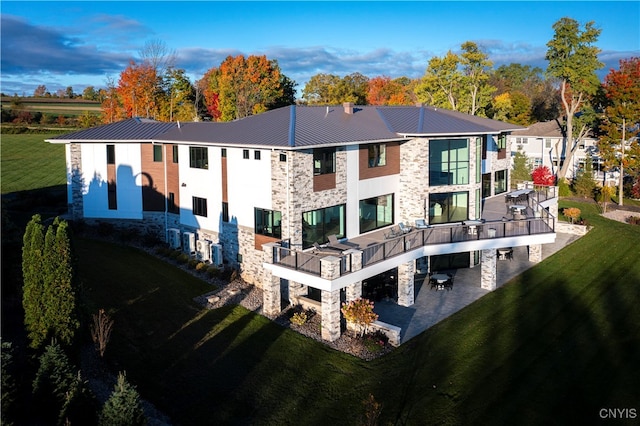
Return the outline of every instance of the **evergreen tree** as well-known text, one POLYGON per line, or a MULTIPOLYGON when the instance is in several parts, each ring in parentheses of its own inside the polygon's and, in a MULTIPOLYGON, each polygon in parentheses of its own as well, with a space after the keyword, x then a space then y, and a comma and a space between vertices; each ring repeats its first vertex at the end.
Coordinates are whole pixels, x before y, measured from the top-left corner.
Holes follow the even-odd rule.
POLYGON ((30 346, 34 348, 40 347, 45 341, 47 337, 48 329, 43 313, 44 311, 43 303, 45 278, 43 273, 45 261, 44 250, 44 228, 42 224, 40 215, 34 215, 31 220, 27 225, 23 239, 22 259, 23 281, 23 306, 25 313, 25 325, 28 336, 31 342, 30 346))
POLYGON ((531 181, 532 168, 528 161, 526 154, 523 152, 521 147, 519 147, 514 156, 513 165, 511 176, 511 182, 526 181, 531 181))
POLYGON ((67 356, 59 344, 54 341, 46 347, 44 352, 39 359, 40 363, 39 368, 33 383, 33 392, 38 405, 41 409, 42 414, 49 420, 57 418, 67 398, 67 393, 71 388, 75 379, 74 370, 67 356))
POLYGON ((0 374, 1 384, 0 389, 1 393, 0 402, 1 409, 0 413, 3 425, 12 425, 11 420, 16 394, 16 387, 13 368, 13 352, 11 342, 2 342, 1 347, 1 354, 0 374))
POLYGON ((64 346, 72 343, 75 333, 79 327, 79 323, 76 306, 76 291, 74 279, 73 254, 68 223, 57 218, 46 230, 46 235, 39 215, 35 215, 27 226, 23 241, 23 305, 25 312, 25 323, 31 342, 31 346, 35 348, 41 347, 49 337, 56 337, 64 346))
POLYGON ((47 290, 45 305, 47 314, 47 322, 53 335, 63 343, 68 345, 72 343, 75 333, 79 327, 79 322, 76 310, 76 291, 74 279, 73 256, 68 224, 66 221, 60 221, 56 221, 54 246, 47 251, 50 261, 52 274, 47 290))
POLYGON ((593 176, 593 172, 592 161, 591 156, 588 156, 585 161, 585 167, 577 173, 577 175, 573 183, 573 189, 577 196, 581 196, 587 198, 592 198, 595 194, 597 184, 593 176))
POLYGON ((87 381, 83 381, 79 370, 77 376, 66 393, 66 397, 58 418, 58 424, 85 425, 92 425, 97 424, 97 412, 98 406, 96 398, 87 385, 87 381))
POLYGON ((125 426, 144 425, 146 422, 139 395, 134 386, 128 383, 124 373, 119 373, 114 391, 104 405, 100 415, 99 424, 103 426, 125 426))

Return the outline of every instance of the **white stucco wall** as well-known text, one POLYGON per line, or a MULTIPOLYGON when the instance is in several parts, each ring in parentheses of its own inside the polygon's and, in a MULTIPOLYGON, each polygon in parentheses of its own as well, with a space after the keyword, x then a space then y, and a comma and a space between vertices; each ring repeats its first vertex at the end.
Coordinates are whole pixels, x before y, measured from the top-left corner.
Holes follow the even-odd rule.
POLYGON ((106 154, 106 144, 82 144, 82 167, 84 183, 83 188, 84 218, 107 218, 142 219, 142 201, 141 154, 139 144, 115 144, 116 187, 117 191, 117 210, 108 209, 107 163, 106 154))

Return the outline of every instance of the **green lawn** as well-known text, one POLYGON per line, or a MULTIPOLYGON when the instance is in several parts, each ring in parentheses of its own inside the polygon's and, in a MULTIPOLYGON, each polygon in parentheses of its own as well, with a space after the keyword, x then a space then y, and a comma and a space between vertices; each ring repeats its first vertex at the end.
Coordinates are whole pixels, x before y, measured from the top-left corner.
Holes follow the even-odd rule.
POLYGON ((140 391, 180 424, 354 424, 363 411, 362 402, 370 392, 383 404, 382 424, 538 424, 597 423, 600 408, 637 408, 640 349, 640 265, 637 248, 640 241, 640 228, 600 218, 594 205, 572 203, 595 228, 587 235, 508 284, 381 358, 369 363, 333 350, 281 327, 238 306, 205 312, 191 300, 208 289, 203 283, 137 250, 86 240, 79 241, 81 271, 93 308, 104 307, 113 313, 116 324, 109 356, 117 369, 124 369, 140 391))
POLYGON ((0 178, 2 194, 37 189, 66 184, 65 150, 63 145, 54 145, 43 141, 55 134, 1 134, 0 139, 0 150, 1 160, 0 167, 1 173, 0 178))

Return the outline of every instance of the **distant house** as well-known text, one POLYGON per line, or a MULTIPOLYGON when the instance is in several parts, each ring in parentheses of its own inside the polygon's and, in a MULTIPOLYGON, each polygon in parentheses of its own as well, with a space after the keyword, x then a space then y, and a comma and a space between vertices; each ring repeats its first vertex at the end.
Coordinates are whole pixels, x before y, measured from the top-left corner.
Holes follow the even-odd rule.
POLYGON ((340 337, 341 301, 384 295, 401 306, 413 305, 415 272, 482 264, 482 288, 495 289, 497 248, 528 245, 530 260, 541 260, 541 245, 555 241, 554 220, 558 205, 553 195, 518 194, 518 208, 504 220, 505 203, 493 217, 483 206, 487 200, 507 194, 510 165, 508 134, 523 127, 451 111, 422 106, 379 107, 348 104, 339 106, 289 106, 228 123, 162 123, 141 119, 132 119, 47 139, 66 146, 69 210, 74 219, 111 220, 119 225, 143 228, 163 236, 169 245, 207 262, 237 268, 244 280, 262 288, 264 296, 263 311, 270 316, 280 313, 283 303, 308 303, 322 312, 322 337, 331 341, 340 337), (384 275, 384 287, 375 288, 365 285, 384 275))
MULTIPOLYGON (((525 129, 513 131, 508 137, 511 148, 512 158, 519 149, 529 158, 532 167, 547 166, 555 175, 565 157, 564 146, 565 134, 560 123, 554 119, 550 121, 535 123, 525 129)), ((573 158, 566 177, 571 180, 584 166, 590 155, 593 165, 594 177, 602 177, 601 168, 601 160, 598 154, 596 138, 589 136, 581 140, 573 158)))

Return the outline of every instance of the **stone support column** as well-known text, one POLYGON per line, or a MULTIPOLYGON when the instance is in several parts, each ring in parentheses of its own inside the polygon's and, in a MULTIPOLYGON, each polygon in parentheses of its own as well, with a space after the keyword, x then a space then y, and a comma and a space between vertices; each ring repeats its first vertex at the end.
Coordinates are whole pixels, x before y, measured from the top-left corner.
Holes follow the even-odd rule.
POLYGON ((407 307, 414 304, 414 286, 415 264, 415 260, 398 265, 398 305, 407 307))
POLYGON ((336 340, 340 337, 341 333, 340 289, 330 291, 321 291, 321 298, 322 313, 321 332, 322 339, 332 342, 336 340))
MULTIPOLYGON (((358 281, 350 284, 346 287, 346 300, 347 302, 358 299, 362 296, 362 281, 358 281)), ((362 269, 362 250, 351 249, 344 252, 344 254, 350 255, 351 263, 351 271, 354 272, 362 269)))
POLYGON ((495 290, 497 286, 497 253, 496 249, 488 249, 482 250, 481 257, 481 288, 488 290, 495 290))
MULTIPOLYGON (((265 269, 263 279, 263 310, 266 316, 274 316, 280 313, 281 309, 281 298, 280 277, 274 276, 269 269, 265 269)), ((268 243, 263 245, 264 257, 265 264, 266 263, 274 264, 274 248, 281 246, 277 243, 268 243)))
POLYGON ((73 143, 69 147, 70 156, 69 161, 70 172, 71 194, 72 199, 68 201, 71 215, 74 220, 82 219, 84 217, 83 208, 83 191, 85 183, 82 169, 81 150, 81 144, 73 143))
MULTIPOLYGON (((337 340, 340 336, 340 320, 341 316, 340 305, 340 289, 330 291, 323 290, 321 293, 321 307, 322 311, 321 320, 321 335, 324 340, 331 341, 337 340)), ((340 277, 340 258, 335 256, 328 256, 321 259, 321 277, 325 279, 332 280, 340 277)))
POLYGON ((542 261, 542 247, 541 243, 536 245, 532 245, 528 246, 528 259, 529 261, 537 263, 542 261))

